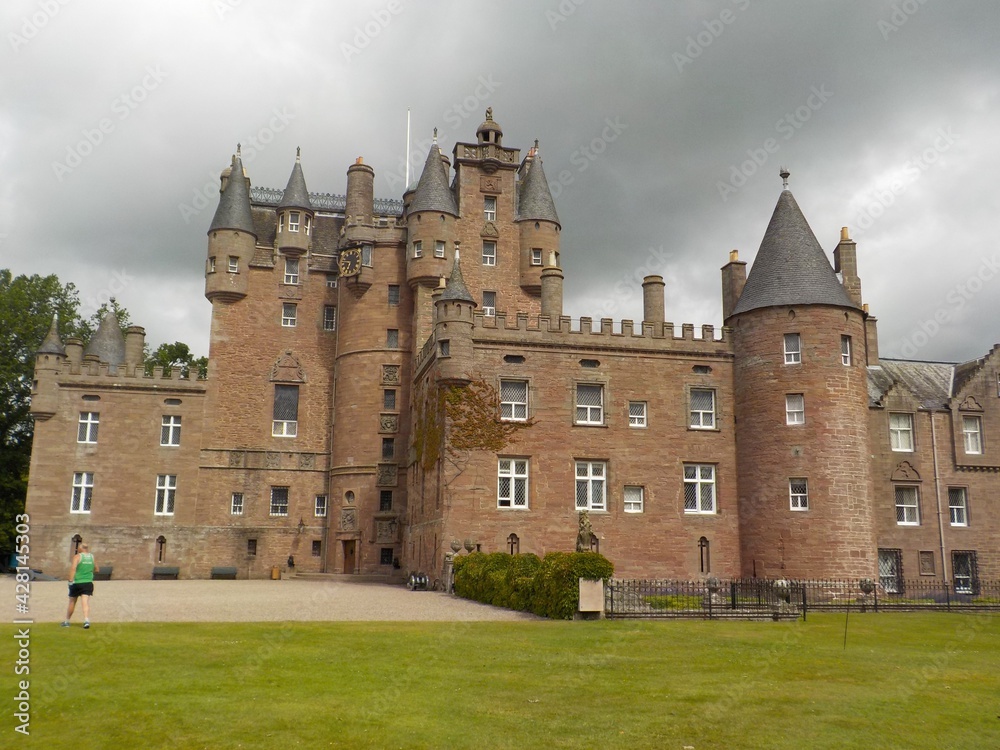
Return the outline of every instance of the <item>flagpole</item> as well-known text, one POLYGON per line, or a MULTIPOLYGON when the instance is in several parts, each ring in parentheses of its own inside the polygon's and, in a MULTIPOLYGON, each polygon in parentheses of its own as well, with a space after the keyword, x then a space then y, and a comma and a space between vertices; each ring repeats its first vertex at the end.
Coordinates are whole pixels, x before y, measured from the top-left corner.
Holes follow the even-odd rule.
POLYGON ((406 146, 406 156, 405 175, 404 192, 408 189, 410 181, 410 108, 407 108, 406 146))

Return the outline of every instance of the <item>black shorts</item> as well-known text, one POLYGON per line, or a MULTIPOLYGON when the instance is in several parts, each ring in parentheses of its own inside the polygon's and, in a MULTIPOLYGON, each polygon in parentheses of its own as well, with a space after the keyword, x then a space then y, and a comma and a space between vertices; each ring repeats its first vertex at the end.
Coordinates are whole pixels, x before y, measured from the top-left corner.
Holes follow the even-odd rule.
POLYGON ((84 583, 69 583, 69 598, 76 598, 80 596, 93 596, 94 587, 92 582, 88 582, 84 583))

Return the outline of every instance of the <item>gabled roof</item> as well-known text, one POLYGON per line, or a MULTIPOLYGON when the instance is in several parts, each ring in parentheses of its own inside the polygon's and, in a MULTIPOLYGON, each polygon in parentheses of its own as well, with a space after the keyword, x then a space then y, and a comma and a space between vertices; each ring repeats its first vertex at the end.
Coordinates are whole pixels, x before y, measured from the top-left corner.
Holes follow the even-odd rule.
POLYGON ((290 208, 298 208, 310 211, 314 210, 310 201, 300 161, 300 150, 297 149, 296 159, 286 187, 278 207, 279 209, 290 208))
POLYGON ((541 157, 536 152, 526 166, 526 172, 519 184, 518 194, 517 221, 530 220, 555 222, 559 226, 559 220, 549 186, 543 170, 541 157))
POLYGON ((1000 344, 997 344, 983 357, 956 365, 954 389, 954 394, 957 396, 962 390, 982 369, 992 357, 996 356, 1000 349, 1000 344))
POLYGON ((54 314, 48 333, 36 354, 50 354, 65 355, 66 352, 58 332, 58 312, 54 314))
POLYGON ((464 281, 460 266, 459 252, 457 248, 456 249, 452 272, 444 290, 438 298, 438 301, 464 301, 476 305, 476 303, 468 289, 464 281))
POLYGON ((448 176, 439 147, 435 142, 430 149, 413 198, 408 210, 410 214, 422 211, 435 211, 450 214, 458 218, 459 214, 455 197, 449 186, 448 176))
POLYGON ((109 310, 101 321, 97 330, 92 336, 84 352, 84 356, 96 355, 100 361, 116 366, 125 363, 125 341, 116 315, 113 310, 109 310))
POLYGON ((780 195, 741 295, 733 310, 733 315, 771 306, 822 304, 858 308, 844 290, 827 258, 790 191, 785 188, 780 195))
POLYGON ((236 154, 233 158, 229 176, 220 198, 220 202, 209 229, 209 233, 221 229, 232 229, 246 232, 256 237, 251 210, 249 193, 240 156, 236 154))
POLYGON ((868 389, 870 405, 880 405, 885 395, 895 387, 905 387, 917 400, 922 408, 943 408, 953 395, 953 382, 956 365, 952 363, 926 362, 903 360, 880 359, 880 366, 868 367, 868 389))

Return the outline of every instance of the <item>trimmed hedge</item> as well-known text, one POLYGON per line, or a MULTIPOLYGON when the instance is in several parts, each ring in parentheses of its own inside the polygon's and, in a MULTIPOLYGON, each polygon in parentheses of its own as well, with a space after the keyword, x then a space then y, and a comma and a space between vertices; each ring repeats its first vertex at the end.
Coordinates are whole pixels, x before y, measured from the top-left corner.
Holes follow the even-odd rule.
POLYGON ((571 619, 579 604, 579 579, 609 579, 613 572, 613 564, 597 552, 555 552, 547 554, 543 560, 531 553, 514 555, 498 552, 488 554, 478 552, 454 558, 456 595, 500 607, 530 612, 545 617, 557 619, 571 619))

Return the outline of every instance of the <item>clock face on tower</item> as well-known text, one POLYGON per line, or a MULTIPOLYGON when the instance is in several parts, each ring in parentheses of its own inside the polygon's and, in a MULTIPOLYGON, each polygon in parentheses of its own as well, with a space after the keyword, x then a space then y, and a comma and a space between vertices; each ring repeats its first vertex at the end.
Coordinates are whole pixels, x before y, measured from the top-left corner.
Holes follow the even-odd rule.
POLYGON ((339 269, 341 276, 354 276, 360 272, 361 264, 361 248, 348 248, 340 252, 339 265, 339 269))

